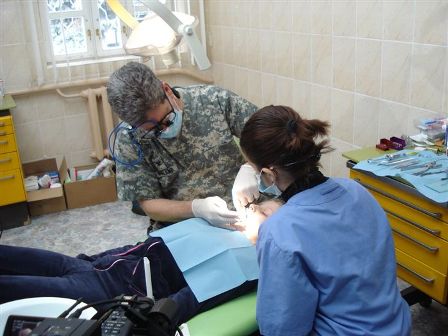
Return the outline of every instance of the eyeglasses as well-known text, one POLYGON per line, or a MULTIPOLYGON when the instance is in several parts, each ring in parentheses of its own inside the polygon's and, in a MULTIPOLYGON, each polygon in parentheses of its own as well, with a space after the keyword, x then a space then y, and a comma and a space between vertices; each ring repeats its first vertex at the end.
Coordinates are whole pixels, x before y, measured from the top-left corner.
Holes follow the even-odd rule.
POLYGON ((151 129, 147 130, 145 129, 146 132, 140 136, 140 139, 154 138, 158 138, 165 128, 173 124, 177 114, 176 113, 168 97, 166 97, 172 109, 159 121, 153 119, 149 119, 143 122, 138 125, 133 127, 134 132, 138 129, 142 130, 142 126, 148 124, 155 125, 151 129))

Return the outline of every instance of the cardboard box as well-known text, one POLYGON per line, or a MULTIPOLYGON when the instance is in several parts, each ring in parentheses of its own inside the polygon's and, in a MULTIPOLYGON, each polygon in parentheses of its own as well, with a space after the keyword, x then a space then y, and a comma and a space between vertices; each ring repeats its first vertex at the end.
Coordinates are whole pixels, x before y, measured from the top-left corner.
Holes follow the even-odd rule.
MULTIPOLYGON (((117 200, 116 181, 115 176, 113 175, 109 177, 99 177, 89 180, 73 181, 68 183, 64 183, 65 196, 68 209, 81 208, 102 203, 113 202, 117 200)), ((97 165, 84 166, 76 167, 77 170, 82 170, 95 168, 97 165)))
MULTIPOLYGON (((66 210, 66 203, 63 188, 62 186, 57 188, 43 189, 32 191, 27 191, 27 196, 28 208, 31 216, 35 216, 66 210)), ((23 172, 25 177, 32 175, 40 176, 51 171, 58 171, 60 180, 63 181, 67 175, 67 166, 64 158, 58 170, 56 159, 52 158, 53 159, 46 159, 23 164, 23 172)))

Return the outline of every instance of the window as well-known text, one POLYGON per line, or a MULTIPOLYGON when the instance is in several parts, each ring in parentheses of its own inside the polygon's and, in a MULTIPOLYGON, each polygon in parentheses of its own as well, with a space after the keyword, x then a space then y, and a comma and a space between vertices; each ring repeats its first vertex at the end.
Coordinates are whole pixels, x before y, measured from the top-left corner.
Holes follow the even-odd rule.
MULTIPOLYGON (((121 55, 125 55, 124 47, 129 29, 115 14, 109 7, 105 0, 48 0, 39 3, 44 16, 49 19, 43 21, 43 31, 48 33, 49 42, 47 49, 47 61, 84 60, 121 55)), ((141 0, 121 0, 122 5, 140 22, 150 11, 141 0)), ((169 0, 158 0, 170 8, 169 0)))

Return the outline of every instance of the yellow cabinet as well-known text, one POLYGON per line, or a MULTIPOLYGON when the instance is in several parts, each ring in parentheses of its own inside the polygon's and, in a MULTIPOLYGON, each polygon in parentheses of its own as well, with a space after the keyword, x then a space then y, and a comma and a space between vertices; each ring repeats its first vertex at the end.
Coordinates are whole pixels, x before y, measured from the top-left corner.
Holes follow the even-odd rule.
POLYGON ((431 201, 420 194, 413 188, 405 184, 387 177, 379 177, 366 172, 350 169, 350 177, 364 186, 376 198, 387 214, 391 227, 394 240, 397 263, 397 275, 417 289, 443 304, 447 304, 448 283, 447 279, 448 269, 448 208, 431 201))
POLYGON ((3 116, 0 116, 0 206, 26 201, 26 195, 23 182, 23 176, 21 164, 18 151, 12 117, 11 115, 7 115, 3 116))

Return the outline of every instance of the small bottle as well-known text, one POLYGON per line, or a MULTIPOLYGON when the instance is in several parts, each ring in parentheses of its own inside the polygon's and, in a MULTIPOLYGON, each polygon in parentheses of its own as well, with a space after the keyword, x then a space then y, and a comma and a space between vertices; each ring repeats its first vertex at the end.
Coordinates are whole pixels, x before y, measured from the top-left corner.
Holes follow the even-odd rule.
POLYGON ((94 170, 90 173, 86 179, 88 180, 100 176, 105 169, 109 166, 113 165, 113 161, 109 160, 110 159, 105 158, 98 164, 94 170))

